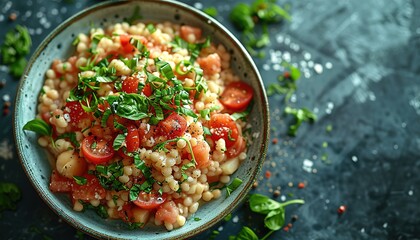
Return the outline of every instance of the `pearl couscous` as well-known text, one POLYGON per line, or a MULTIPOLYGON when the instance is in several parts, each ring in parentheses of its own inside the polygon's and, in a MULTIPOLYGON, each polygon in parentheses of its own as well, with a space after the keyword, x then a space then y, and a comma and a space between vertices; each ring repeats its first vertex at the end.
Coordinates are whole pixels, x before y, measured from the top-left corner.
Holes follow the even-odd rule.
POLYGON ((203 36, 200 28, 170 23, 146 24, 141 22, 136 24, 120 23, 104 28, 93 28, 89 34, 80 33, 74 41, 75 54, 66 60, 55 60, 45 75, 46 79, 39 98, 37 120, 46 123, 51 133, 40 137, 38 142, 54 156, 54 169, 51 176, 50 188, 53 192, 70 194, 75 212, 89 208, 95 209, 103 218, 121 219, 136 227, 140 227, 149 222, 164 226, 169 230, 183 226, 188 218, 198 210, 201 204, 222 197, 220 187, 232 181, 231 176, 246 157, 246 139, 242 133, 248 108, 253 95, 252 88, 236 76, 230 67, 230 55, 223 45, 218 45, 203 36))

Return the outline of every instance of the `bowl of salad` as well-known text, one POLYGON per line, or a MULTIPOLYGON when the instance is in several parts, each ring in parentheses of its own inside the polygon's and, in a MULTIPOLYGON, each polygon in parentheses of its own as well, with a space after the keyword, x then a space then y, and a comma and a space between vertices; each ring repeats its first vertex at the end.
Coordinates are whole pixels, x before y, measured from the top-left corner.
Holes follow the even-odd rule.
POLYGON ((78 229, 97 238, 128 239, 178 239, 190 237, 207 229, 222 219, 244 200, 260 170, 266 154, 269 124, 268 102, 260 75, 252 59, 237 39, 217 21, 192 7, 177 2, 144 0, 132 1, 105 2, 84 10, 64 22, 47 37, 34 53, 19 86, 15 105, 14 126, 16 144, 22 165, 29 179, 43 200, 63 219, 78 229))

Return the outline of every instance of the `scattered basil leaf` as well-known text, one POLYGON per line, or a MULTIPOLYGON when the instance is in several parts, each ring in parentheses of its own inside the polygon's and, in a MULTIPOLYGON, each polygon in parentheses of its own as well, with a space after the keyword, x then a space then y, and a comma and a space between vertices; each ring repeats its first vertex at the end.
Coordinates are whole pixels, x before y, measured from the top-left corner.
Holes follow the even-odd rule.
POLYGON ((44 136, 51 136, 52 134, 52 130, 51 126, 44 121, 40 119, 34 119, 28 122, 23 126, 23 130, 33 131, 34 132, 44 136))
POLYGON ((216 8, 214 7, 206 7, 208 8, 204 8, 203 11, 203 12, 212 17, 216 17, 218 14, 218 12, 216 8))

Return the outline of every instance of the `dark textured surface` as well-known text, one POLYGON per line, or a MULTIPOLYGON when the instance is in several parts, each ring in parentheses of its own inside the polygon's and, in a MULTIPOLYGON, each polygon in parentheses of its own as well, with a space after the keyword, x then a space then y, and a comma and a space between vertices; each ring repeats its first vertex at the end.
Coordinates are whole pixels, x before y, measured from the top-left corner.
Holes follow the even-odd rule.
MULTIPOLYGON (((307 204, 287 207, 286 221, 289 222, 292 215, 298 215, 299 219, 288 232, 281 230, 271 235, 270 239, 420 239, 420 211, 419 207, 420 157, 420 1, 402 1, 374 0, 342 1, 304 0, 291 2, 292 21, 270 26, 272 43, 266 50, 266 58, 255 60, 266 84, 273 83, 282 70, 279 63, 283 60, 296 64, 302 71, 302 76, 298 83, 298 90, 292 98, 292 106, 307 107, 317 113, 318 121, 311 125, 304 123, 295 138, 287 137, 286 132, 291 119, 283 115, 284 102, 281 96, 270 96, 271 118, 273 129, 270 137, 279 139, 279 143, 270 145, 267 159, 259 181, 259 187, 254 191, 272 196, 273 190, 280 189, 281 193, 276 199, 280 201, 303 197, 307 204), (345 204, 349 209, 342 215, 337 214, 337 207, 345 204), (306 187, 300 190, 296 187, 299 182, 306 182, 306 187), (269 169, 273 175, 268 179, 263 175, 269 169), (334 126, 330 133, 325 130, 328 125, 334 126), (328 143, 328 147, 323 147, 324 142, 328 143)), ((0 180, 15 182, 22 190, 23 196, 16 211, 5 211, 0 218, 0 239, 74 239, 77 231, 61 221, 40 199, 26 178, 17 158, 12 135, 12 114, 0 116, 0 180)), ((34 50, 48 33, 62 21, 83 8, 98 1, 23 1, 0 0, 0 32, 3 34, 17 23, 25 25, 31 30, 34 50), (17 13, 18 19, 14 22, 8 21, 8 15, 13 12, 17 13)), ((263 226, 263 217, 250 213, 246 204, 234 211, 232 220, 218 224, 212 230, 220 230, 217 239, 226 239, 239 231, 242 226, 246 225, 254 229, 261 238, 267 231, 263 226)), ((184 1, 199 8, 215 5, 219 11, 218 19, 239 37, 239 32, 234 29, 228 19, 228 13, 235 1, 184 1)), ((6 86, 0 90, 1 104, 8 95, 13 101, 18 81, 9 77, 6 67, 0 65, 0 80, 6 80, 6 86)), ((210 230, 194 239, 207 239, 212 234, 210 230)))

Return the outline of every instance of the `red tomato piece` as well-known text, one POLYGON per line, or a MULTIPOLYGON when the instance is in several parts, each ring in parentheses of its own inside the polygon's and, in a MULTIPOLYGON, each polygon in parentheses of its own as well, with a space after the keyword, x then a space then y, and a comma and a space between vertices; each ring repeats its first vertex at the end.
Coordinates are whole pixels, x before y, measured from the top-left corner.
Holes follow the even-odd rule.
POLYGON ((202 30, 199 28, 194 27, 185 25, 182 25, 180 29, 180 37, 186 41, 191 43, 195 43, 197 41, 201 39, 202 34, 202 30))
POLYGON ((58 192, 62 193, 65 192, 69 192, 71 191, 73 182, 72 179, 70 179, 61 175, 55 170, 53 170, 51 175, 49 187, 52 192, 58 192))
POLYGON ((253 97, 253 90, 251 86, 241 81, 236 81, 238 82, 233 82, 228 85, 227 85, 220 98, 220 102, 228 109, 234 111, 242 111, 246 109, 253 97))
POLYGON ((172 139, 183 135, 185 132, 187 128, 187 122, 185 118, 174 112, 171 114, 166 118, 158 123, 157 128, 157 134, 161 136, 166 136, 170 139, 172 139))
POLYGON ((210 164, 209 158, 210 154, 210 147, 206 141, 199 141, 196 145, 192 147, 193 154, 198 166, 198 168, 204 168, 209 166, 210 164))
POLYGON ((106 195, 106 190, 102 187, 97 178, 93 175, 89 174, 85 174, 84 176, 87 180, 86 184, 82 185, 75 183, 72 186, 72 196, 74 200, 81 200, 85 201, 98 200, 105 199, 106 195))
POLYGON ((142 91, 144 95, 148 97, 152 95, 153 91, 151 86, 150 84, 146 84, 143 89, 142 91))
POLYGON ((222 138, 225 140, 226 146, 228 148, 234 145, 238 139, 239 135, 239 131, 235 122, 230 116, 229 114, 213 114, 210 119, 209 123, 210 127, 211 135, 212 140, 215 142, 222 138))
POLYGON ((118 215, 123 221, 128 222, 133 222, 133 215, 132 208, 133 210, 133 205, 129 203, 127 203, 122 206, 121 210, 118 211, 118 215))
POLYGON ((133 201, 134 204, 143 209, 152 210, 150 209, 155 209, 165 202, 167 198, 166 194, 164 194, 161 196, 160 196, 155 192, 145 193, 147 192, 140 192, 136 200, 133 201))
POLYGON ((159 221, 170 223, 175 223, 177 218, 179 214, 175 204, 173 201, 169 201, 159 207, 155 215, 155 219, 159 221))
POLYGON ((198 57, 197 62, 203 70, 204 74, 207 75, 213 75, 221 72, 221 61, 220 57, 216 52, 205 57, 199 58, 198 57))
POLYGON ((64 109, 64 118, 69 122, 70 126, 74 129, 80 129, 80 127, 78 127, 78 123, 83 120, 89 117, 88 113, 84 111, 79 101, 70 101, 72 102, 67 102, 64 109))
POLYGON ((103 139, 98 139, 93 136, 89 136, 85 138, 84 138, 82 142, 82 146, 81 149, 85 159, 94 164, 98 164, 105 163, 112 159, 113 157, 115 152, 112 146, 112 142, 111 141, 107 141, 103 139))
POLYGON ((122 81, 122 91, 123 91, 127 93, 137 93, 138 91, 139 79, 136 77, 131 76, 129 77, 128 77, 122 81))
POLYGON ((134 46, 131 44, 130 43, 130 38, 132 38, 128 35, 122 34, 124 35, 120 35, 120 41, 122 49, 125 53, 133 53, 135 50, 134 46))
POLYGON ((127 152, 133 152, 135 151, 139 148, 140 144, 139 132, 135 125, 130 125, 128 126, 127 127, 127 135, 125 139, 126 144, 126 148, 127 152))
POLYGON ((238 136, 238 137, 237 141, 233 145, 229 147, 225 153, 226 154, 228 158, 232 158, 237 156, 242 152, 243 152, 246 146, 246 142, 242 136, 238 136))

